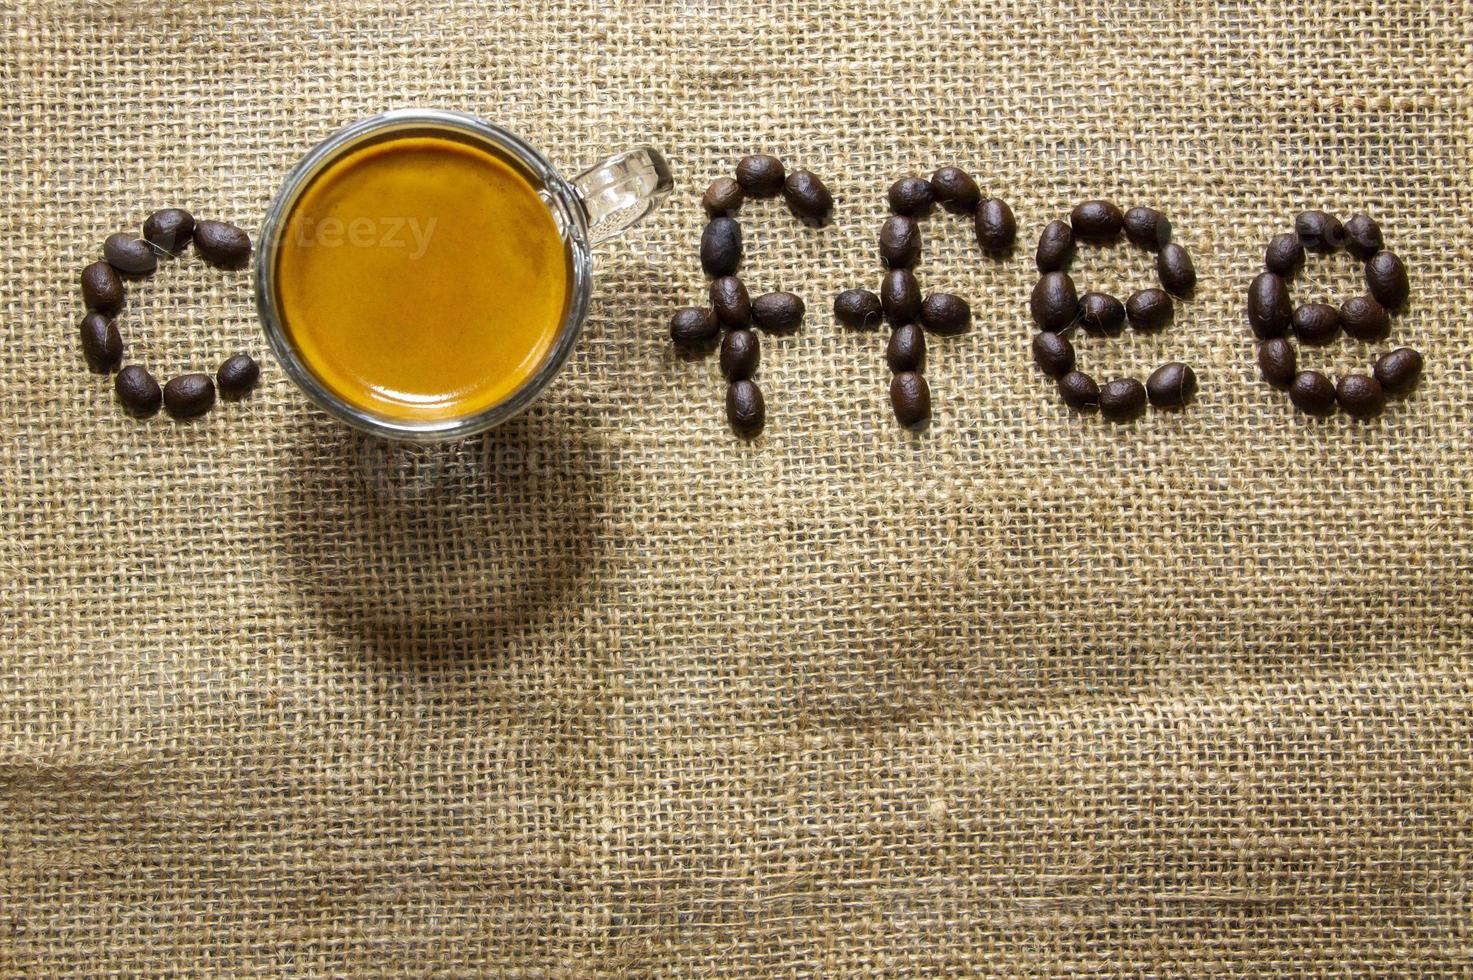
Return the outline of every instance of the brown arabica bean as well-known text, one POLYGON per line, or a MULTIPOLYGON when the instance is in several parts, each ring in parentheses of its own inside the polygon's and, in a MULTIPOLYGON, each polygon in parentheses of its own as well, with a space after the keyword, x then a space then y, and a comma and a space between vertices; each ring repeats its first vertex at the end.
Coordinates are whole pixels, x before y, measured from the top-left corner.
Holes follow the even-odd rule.
POLYGON ((748 291, 743 282, 736 276, 729 275, 716 278, 710 286, 710 296, 712 307, 720 324, 724 327, 733 328, 747 326, 751 319, 752 307, 748 291))
POLYGON ((1354 255, 1363 261, 1368 260, 1384 248, 1382 232, 1378 224, 1365 213, 1356 213, 1345 223, 1346 247, 1354 255))
POLYGON ((1136 291, 1128 297, 1125 305, 1128 319, 1135 329, 1148 332, 1163 329, 1173 319, 1174 309, 1171 297, 1163 290, 1153 287, 1136 291))
POLYGON ((1074 409, 1079 410, 1098 405, 1100 400, 1100 388, 1090 376, 1076 370, 1066 373, 1058 382, 1058 390, 1065 403, 1074 409))
POLYGON ((707 275, 717 277, 734 274, 739 267, 743 256, 742 236, 739 224, 731 217, 716 217, 710 221, 703 232, 700 248, 700 257, 703 268, 707 275))
POLYGON ((1123 378, 1111 381, 1101 387, 1099 402, 1102 414, 1107 418, 1116 421, 1125 421, 1138 416, 1147 403, 1147 392, 1138 380, 1131 378, 1123 378))
POLYGON ((900 324, 912 321, 919 315, 921 307, 921 297, 919 285, 913 273, 906 269, 892 269, 884 276, 881 287, 880 298, 887 318, 894 324, 900 324))
POLYGON ((124 233, 114 233, 105 239, 103 247, 104 259, 120 273, 131 275, 142 275, 153 272, 157 265, 157 254, 151 246, 135 236, 124 233))
POLYGON ((1371 295, 1388 311, 1404 305, 1409 295, 1409 282, 1406 268, 1398 256, 1391 252, 1383 250, 1373 255, 1367 263, 1365 273, 1366 282, 1371 295))
POLYGON ((98 373, 109 373, 117 369, 123 356, 123 341, 116 325, 110 318, 96 312, 90 312, 83 317, 80 326, 80 340, 85 359, 92 370, 98 373))
POLYGON ((1075 352, 1073 346, 1061 333, 1042 331, 1034 335, 1032 343, 1033 356, 1039 367, 1047 374, 1053 377, 1061 377, 1073 370, 1075 363, 1075 352))
POLYGON ((918 224, 914 219, 901 215, 891 215, 882 225, 879 235, 879 248, 882 260, 886 266, 893 268, 907 268, 913 266, 920 253, 921 245, 921 237, 918 224))
POLYGON ((1122 223, 1127 238, 1136 245, 1155 251, 1170 241, 1172 232, 1170 221, 1160 212, 1151 208, 1137 206, 1130 208, 1124 212, 1122 223))
POLYGON ((846 326, 858 328, 869 328, 878 326, 883 317, 883 307, 880 298, 874 293, 866 289, 857 288, 844 291, 837 295, 834 302, 834 312, 837 319, 846 326))
POLYGON ((1336 401, 1336 391, 1335 386, 1328 377, 1317 371, 1303 371, 1296 375, 1290 386, 1290 398, 1295 406, 1305 413, 1320 415, 1329 413, 1334 408, 1336 401))
POLYGON ((1362 295, 1349 298, 1342 303, 1340 309, 1340 323, 1348 335, 1358 340, 1374 342, 1384 338, 1390 331, 1390 318, 1386 309, 1371 296, 1362 295))
POLYGON ((216 373, 216 383, 221 394, 226 398, 237 399, 242 397, 254 388, 259 378, 260 369, 257 361, 248 354, 240 353, 230 357, 219 366, 216 373))
POLYGON ((176 253, 182 250, 189 244, 195 229, 195 219, 188 211, 177 208, 168 208, 156 211, 148 216, 143 225, 143 238, 151 244, 170 253, 176 253))
POLYGON ((1340 406, 1350 415, 1360 418, 1372 417, 1380 414, 1385 407, 1385 393, 1379 381, 1369 375, 1354 374, 1341 377, 1336 386, 1336 399, 1340 406))
POLYGON ((934 197, 931 185, 927 180, 915 177, 904 177, 892 183, 887 195, 891 210, 896 214, 911 217, 921 217, 931 212, 934 201, 934 197))
POLYGON ((1090 200, 1077 205, 1071 210, 1070 221, 1076 239, 1093 242, 1107 243, 1116 239, 1123 227, 1123 215, 1118 207, 1111 202, 1100 200, 1090 200))
POLYGON ((981 203, 977 210, 974 225, 977 239, 982 248, 991 252, 999 252, 1010 248, 1016 240, 1016 218, 1007 203, 997 198, 991 198, 981 203))
POLYGON ((800 326, 805 312, 805 304, 799 296, 790 292, 772 292, 757 297, 751 304, 751 317, 758 327, 771 333, 780 333, 795 330, 800 326))
POLYGON ((90 264, 83 269, 80 276, 81 289, 86 306, 90 309, 106 315, 114 314, 122 307, 124 300, 124 287, 115 269, 105 261, 98 261, 90 264))
POLYGON ((1157 267, 1158 277, 1163 287, 1170 293, 1176 296, 1189 296, 1193 290, 1197 279, 1194 263, 1186 249, 1175 243, 1167 243, 1161 246, 1157 256, 1157 267))
POLYGON ((738 163, 735 171, 736 179, 744 192, 758 198, 765 198, 774 196, 782 190, 785 177, 784 165, 776 157, 766 154, 753 154, 742 158, 738 163))
POLYGON ((800 169, 789 174, 784 181, 783 192, 790 211, 801 220, 811 225, 821 225, 826 222, 833 208, 832 194, 822 180, 807 170, 800 169))
POLYGON ((1265 267, 1268 271, 1285 279, 1294 276, 1305 262, 1305 250, 1297 235, 1293 233, 1281 233, 1272 238, 1265 250, 1265 267))
POLYGON ((115 392, 127 411, 139 416, 151 415, 158 410, 162 402, 162 392, 157 382, 146 369, 138 365, 130 365, 120 370, 115 379, 115 392))
POLYGON ((931 411, 931 399, 928 384, 920 373, 911 371, 894 374, 890 387, 890 395, 893 409, 898 420, 904 427, 914 427, 929 418, 931 411))
POLYGON ((1263 378, 1274 386, 1282 388, 1290 386, 1297 374, 1297 360, 1294 348, 1284 337, 1276 337, 1263 342, 1258 351, 1258 362, 1263 378))
POLYGON ((1332 252, 1344 246, 1346 242, 1346 231, 1339 219, 1321 210, 1309 210, 1298 215, 1295 220, 1295 231, 1304 247, 1310 250, 1325 253, 1332 252))
POLYGON ((1061 271, 1068 265, 1075 248, 1073 230, 1067 222, 1055 219, 1047 224, 1040 235, 1035 258, 1038 270, 1042 273, 1061 271))
POLYGON ((196 222, 193 237, 196 252, 207 262, 220 268, 240 268, 250 256, 251 247, 250 239, 245 231, 231 224, 215 221, 205 220, 196 222))
POLYGON ((1338 310, 1334 307, 1323 303, 1304 303, 1295 309, 1292 320, 1293 333, 1302 343, 1314 345, 1326 344, 1333 340, 1340 331, 1340 318, 1338 310))
POLYGON ((970 309, 966 301, 952 294, 939 292, 928 295, 921 305, 919 315, 921 324, 925 329, 941 335, 957 334, 966 330, 970 322, 970 309))
POLYGON ((1264 272, 1255 277, 1249 286, 1247 302, 1247 315, 1254 334, 1261 339, 1282 336, 1289 328, 1292 317, 1292 305, 1286 285, 1280 276, 1271 272, 1264 272))
POLYGON ((1079 298, 1080 320, 1086 330, 1111 335, 1118 334, 1125 324, 1126 312, 1124 305, 1112 296, 1091 290, 1079 298))
POLYGON ((937 169, 930 179, 934 200, 950 211, 957 213, 970 213, 975 211, 980 201, 980 190, 974 179, 964 171, 954 166, 947 166, 937 169))
POLYGON ((715 179, 708 186, 703 196, 702 203, 708 217, 732 217, 744 201, 744 193, 739 183, 732 178, 723 176, 715 179))
POLYGON ((207 411, 215 402, 216 394, 214 383, 206 373, 191 373, 175 377, 163 387, 163 399, 165 407, 169 414, 177 418, 184 418, 200 415, 207 411))
POLYGON ((736 434, 744 438, 751 438, 760 433, 765 424, 765 400, 760 388, 751 380, 740 380, 729 385, 726 400, 726 407, 729 423, 736 434))
POLYGON ((1198 387, 1196 375, 1190 366, 1179 362, 1170 362, 1159 367, 1150 375, 1146 383, 1146 390, 1151 404, 1158 408, 1174 408, 1184 406, 1194 397, 1198 387))
POLYGON ((1423 356, 1414 349, 1402 347, 1383 355, 1375 364, 1373 374, 1386 391, 1393 394, 1400 394, 1409 390, 1416 384, 1423 367, 1423 356))
POLYGON ((1042 330, 1053 331, 1062 330, 1071 324, 1079 313, 1079 304, 1073 280, 1064 272, 1050 272, 1042 275, 1033 290, 1030 300, 1030 313, 1042 330))
POLYGON ((676 310, 670 321, 670 333, 672 341, 683 347, 696 348, 710 344, 719 334, 719 323, 715 313, 712 309, 697 307, 687 307, 676 310))
POLYGON ((739 329, 728 332, 722 341, 719 358, 720 369, 727 379, 734 382, 749 379, 755 374, 760 362, 760 340, 754 331, 747 329, 739 329))
POLYGON ((925 334, 917 324, 908 323, 897 326, 892 332, 887 345, 886 354, 887 364, 893 373, 923 370, 926 347, 925 334))

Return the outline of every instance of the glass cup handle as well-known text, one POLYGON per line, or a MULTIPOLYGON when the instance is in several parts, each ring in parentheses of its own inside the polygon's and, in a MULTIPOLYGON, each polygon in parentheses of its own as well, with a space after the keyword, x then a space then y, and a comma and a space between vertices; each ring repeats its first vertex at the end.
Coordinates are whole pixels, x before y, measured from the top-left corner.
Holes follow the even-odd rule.
POLYGON ((673 182, 668 163, 659 152, 649 147, 638 147, 609 157, 586 170, 571 181, 586 212, 589 242, 596 244, 617 236, 653 211, 672 189, 673 182))

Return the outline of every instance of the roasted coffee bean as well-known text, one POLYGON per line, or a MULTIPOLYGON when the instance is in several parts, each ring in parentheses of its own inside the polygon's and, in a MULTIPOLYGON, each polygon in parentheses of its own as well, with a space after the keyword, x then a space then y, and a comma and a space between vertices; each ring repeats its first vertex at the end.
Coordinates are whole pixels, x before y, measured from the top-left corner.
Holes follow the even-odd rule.
POLYGON ((83 317, 80 326, 80 340, 85 359, 92 370, 98 373, 109 373, 117 369, 123 356, 123 344, 120 333, 112 320, 100 313, 90 312, 83 317))
POLYGON ((701 265, 708 276, 717 277, 734 274, 739 267, 743 256, 742 236, 739 224, 731 217, 716 217, 710 221, 703 232, 700 248, 701 265))
POLYGON ((216 393, 214 383, 208 375, 203 373, 192 373, 175 377, 163 387, 163 399, 165 407, 169 414, 177 418, 185 418, 199 415, 207 411, 215 403, 216 393))
POLYGON ((1157 257, 1157 269, 1158 277, 1164 288, 1174 296, 1190 296, 1197 279, 1194 263, 1186 249, 1175 243, 1166 243, 1161 247, 1157 257))
POLYGON ((1016 239, 1016 219, 1008 204, 1000 199, 993 198, 982 202, 977 209, 975 220, 975 231, 977 239, 983 249, 994 252, 1002 251, 1011 247, 1016 239))
POLYGON ((1380 304, 1388 310, 1396 309, 1406 303, 1409 293, 1409 285, 1407 271, 1402 261, 1392 252, 1384 250, 1376 253, 1367 263, 1365 273, 1366 283, 1371 294, 1380 304))
POLYGON ((880 297, 885 314, 892 324, 900 324, 912 321, 919 315, 921 307, 921 296, 918 282, 912 272, 906 269, 895 269, 888 272, 884 277, 881 284, 880 297))
POLYGON ((1070 371, 1058 380, 1058 390, 1065 403, 1074 409, 1078 410, 1099 405, 1100 389, 1094 380, 1088 375, 1078 371, 1070 371))
POLYGON ((726 398, 726 409, 729 422, 735 433, 744 438, 752 438, 762 431, 765 423, 765 400, 760 388, 751 380, 738 380, 729 385, 726 398))
POLYGON ((1080 321, 1087 330, 1112 335, 1119 333, 1125 323, 1126 313, 1124 305, 1112 296, 1099 292, 1091 291, 1086 293, 1079 299, 1080 321))
POLYGON ((904 177, 894 182, 888 190, 888 200, 892 211, 896 214, 911 217, 920 217, 930 213, 934 202, 933 190, 929 181, 915 177, 904 177))
POLYGON ((832 194, 820 178, 806 170, 801 169, 793 172, 786 177, 783 188, 784 197, 791 212, 807 224, 821 225, 826 222, 833 208, 832 194))
POLYGON ((743 282, 736 276, 727 275, 718 278, 712 282, 709 293, 712 307, 718 320, 723 327, 731 328, 746 327, 751 321, 752 307, 748 291, 743 282))
POLYGON ((801 298, 790 292, 773 292, 759 296, 751 302, 751 317, 758 327, 771 333, 780 333, 795 330, 800 326, 805 312, 805 304, 801 298))
POLYGON ((1334 307, 1323 303, 1304 303, 1295 309, 1292 319, 1292 327, 1295 335, 1302 343, 1316 345, 1327 344, 1335 338, 1340 329, 1340 318, 1338 310, 1334 307))
POLYGON ((723 176, 715 179, 708 186, 703 196, 702 203, 708 217, 731 217, 741 206, 744 201, 744 193, 740 184, 732 178, 723 176))
POLYGON ((753 154, 742 158, 738 163, 735 170, 736 180, 746 193, 758 198, 765 198, 774 196, 782 190, 785 177, 784 165, 777 158, 766 154, 753 154))
POLYGON ((927 330, 942 335, 948 335, 960 333, 966 330, 970 322, 970 309, 966 301, 952 294, 938 292, 928 295, 921 305, 919 316, 921 325, 927 330))
POLYGON ((931 413, 931 398, 928 384, 920 372, 906 371, 894 375, 890 387, 890 395, 893 409, 898 421, 905 427, 912 427, 918 425, 928 419, 931 413))
POLYGON ((1352 416, 1360 418, 1372 417, 1380 414, 1385 406, 1385 393, 1379 381, 1369 375, 1354 374, 1341 377, 1336 386, 1336 400, 1345 411, 1352 416))
POLYGON ((1282 336, 1289 328, 1292 317, 1292 307, 1288 290, 1282 278, 1271 272, 1263 272, 1254 278, 1249 287, 1247 301, 1247 315, 1254 334, 1261 339, 1282 336))
POLYGON ((1119 208, 1109 201, 1093 200, 1080 203, 1073 208, 1070 215, 1070 222, 1076 239, 1093 242, 1110 242, 1116 239, 1123 227, 1123 216, 1119 208))
POLYGON ((1125 305, 1128 320, 1135 329, 1148 332, 1162 329, 1171 322, 1174 314, 1174 307, 1171 298, 1164 290, 1154 287, 1136 291, 1129 296, 1125 305))
POLYGON ((105 261, 98 261, 90 264, 83 269, 80 276, 81 289, 86 306, 90 309, 108 315, 115 313, 122 307, 124 300, 124 287, 115 269, 105 261))
POLYGON ((216 373, 216 383, 220 392, 224 397, 234 399, 242 397, 255 387, 259 377, 260 368, 255 359, 241 352, 229 358, 220 365, 216 373))
POLYGON ((1386 391, 1393 394, 1400 394, 1411 389, 1417 382, 1423 367, 1423 356, 1414 349, 1403 347, 1392 351, 1382 356, 1376 363, 1373 370, 1374 375, 1386 391))
POLYGON ((926 346, 924 333, 919 326, 913 323, 908 323, 896 327, 892 332, 887 345, 886 354, 886 362, 893 373, 923 370, 926 346))
POLYGON ((1105 417, 1115 421, 1126 421, 1139 415, 1147 401, 1147 392, 1138 380, 1130 378, 1112 380, 1100 388, 1099 403, 1102 413, 1105 417))
POLYGON ((834 302, 834 312, 837 319, 848 327, 867 328, 878 326, 883 316, 883 308, 880 298, 874 293, 865 289, 857 288, 844 291, 837 295, 834 302))
POLYGON ((1124 212, 1122 223, 1127 238, 1136 245, 1155 251, 1170 241, 1172 232, 1170 221, 1160 212, 1154 209, 1139 206, 1130 208, 1124 212))
POLYGON ((1320 252, 1332 252, 1342 247, 1346 241, 1346 231, 1339 219, 1323 211, 1317 210, 1309 210, 1298 215, 1295 220, 1295 231, 1304 247, 1310 250, 1320 252))
POLYGON ((964 171, 954 166, 946 166, 936 170, 930 179, 934 200, 939 203, 946 209, 955 213, 969 213, 975 211, 980 201, 980 189, 971 176, 964 171))
POLYGON ((1265 341, 1259 348, 1257 360, 1263 378, 1274 386, 1283 388, 1291 384, 1297 373, 1297 360, 1294 348, 1287 340, 1281 337, 1277 337, 1265 341))
POLYGON ((1335 387, 1328 377, 1317 371, 1301 371, 1291 382, 1289 392, 1291 400, 1295 406, 1306 413, 1319 415, 1329 413, 1334 407, 1336 399, 1335 387))
POLYGON ((1039 367, 1047 374, 1054 377, 1060 377, 1073 370, 1075 363, 1075 352, 1071 343, 1060 333, 1044 331, 1036 334, 1032 342, 1032 350, 1034 358, 1039 367))
POLYGON ((1157 408, 1172 408, 1184 406, 1194 397, 1198 387, 1196 375, 1190 366, 1179 362, 1170 362, 1159 367, 1150 375, 1146 383, 1146 389, 1150 403, 1157 408))
POLYGON ((130 365, 120 370, 115 379, 115 392, 126 409, 133 414, 141 416, 151 415, 158 410, 162 402, 162 392, 157 382, 146 369, 138 365, 130 365))
POLYGON ((914 265, 921 249, 921 239, 919 227, 916 221, 909 217, 901 215, 892 215, 883 223, 879 236, 879 247, 882 260, 889 268, 907 268, 914 265))
POLYGON ((687 307, 676 310, 670 320, 670 333, 672 341, 678 345, 689 348, 699 348, 712 342, 719 335, 719 324, 714 310, 698 307, 687 307))
POLYGON ((1390 317, 1386 310, 1375 298, 1363 295, 1349 298, 1342 303, 1340 309, 1340 323, 1348 335, 1358 340, 1373 342, 1384 338, 1390 331, 1390 317))
POLYGON ((1368 260, 1384 247, 1383 237, 1380 227, 1374 220, 1364 213, 1356 213, 1345 223, 1346 247, 1352 254, 1363 261, 1368 260))
POLYGON ((220 268, 240 268, 250 256, 251 244, 249 237, 245 231, 231 224, 208 220, 196 222, 193 239, 196 252, 207 262, 220 268))
POLYGON ((195 230, 195 220, 189 212, 175 207, 156 211, 148 216, 143 225, 143 239, 168 253, 176 253, 184 249, 190 241, 195 230))
POLYGON ((719 357, 720 370, 727 379, 733 382, 749 379, 756 373, 760 359, 760 341, 756 333, 749 329, 737 329, 727 333, 722 342, 719 357))
POLYGON ((132 275, 141 275, 153 272, 157 265, 157 254, 149 245, 140 239, 125 233, 114 233, 105 239, 103 247, 104 259, 120 273, 132 275))
POLYGON ((1074 239, 1073 230, 1067 222, 1057 219, 1049 222, 1041 233, 1035 256, 1037 267, 1041 273, 1061 271, 1069 264, 1074 252, 1074 239))
POLYGON ((1305 250, 1297 235, 1293 233, 1281 233, 1272 238, 1265 250, 1265 268, 1272 273, 1286 279, 1295 275, 1305 262, 1305 250))
POLYGON ((1043 274, 1033 289, 1030 300, 1030 311, 1034 320, 1044 331, 1060 331, 1069 326, 1079 313, 1079 304, 1074 283, 1066 273, 1054 271, 1043 274))

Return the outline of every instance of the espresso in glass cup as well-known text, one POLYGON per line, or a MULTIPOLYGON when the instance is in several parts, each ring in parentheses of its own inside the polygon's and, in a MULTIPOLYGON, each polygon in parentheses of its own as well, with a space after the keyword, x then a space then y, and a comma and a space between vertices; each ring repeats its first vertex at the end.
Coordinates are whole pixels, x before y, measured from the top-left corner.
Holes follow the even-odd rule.
POLYGON ((399 110, 356 122, 319 145, 294 168, 270 206, 255 259, 257 307, 272 350, 290 377, 324 410, 366 431, 394 438, 428 440, 469 436, 514 416, 531 402, 566 361, 582 328, 591 290, 590 246, 617 235, 646 215, 668 194, 672 183, 667 163, 653 148, 638 148, 607 159, 572 180, 565 179, 540 153, 511 133, 469 115, 441 110, 399 110))

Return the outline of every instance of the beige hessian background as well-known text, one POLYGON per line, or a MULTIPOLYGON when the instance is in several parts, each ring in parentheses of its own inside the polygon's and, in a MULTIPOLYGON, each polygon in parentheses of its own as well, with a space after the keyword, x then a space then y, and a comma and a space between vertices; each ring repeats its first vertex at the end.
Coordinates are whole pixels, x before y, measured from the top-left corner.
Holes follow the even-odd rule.
MULTIPOLYGON (((1473 972, 1472 349, 1473 7, 1466 3, 914 5, 858 0, 753 4, 0 4, 0 425, 0 971, 10 975, 942 976, 1068 972, 1264 976, 1348 973, 1450 976, 1473 972), (638 141, 664 148, 680 181, 666 211, 601 254, 588 331, 568 370, 533 411, 483 440, 425 452, 374 444, 311 411, 272 362, 255 397, 190 424, 126 419, 77 352, 77 273, 108 235, 171 203, 255 228, 290 163, 341 123, 411 104, 466 109, 525 134, 570 170, 638 141), (873 244, 890 180, 957 162, 1015 208, 1025 241, 1085 196, 1162 207, 1197 260, 1202 284, 1164 335, 1081 342, 1082 363, 1103 378, 1182 358, 1198 367, 1203 391, 1192 409, 1120 427, 1067 412, 1028 359, 1031 257, 985 260, 956 218, 928 222, 921 280, 972 301, 975 328, 931 347, 935 424, 917 436, 890 418, 882 335, 841 330, 827 312, 836 291, 880 278, 873 244), (1240 301, 1267 239, 1307 205, 1374 214, 1410 267, 1414 298, 1392 337, 1427 353, 1426 383, 1375 422, 1305 419, 1257 379, 1240 301), (765 345, 768 433, 751 445, 729 435, 715 361, 675 357, 664 331, 671 309, 701 298, 699 190, 751 150, 770 150, 825 177, 839 201, 831 228, 803 230, 773 201, 745 210, 751 286, 799 292, 811 311, 800 333, 765 345)), ((244 274, 223 275, 190 258, 134 289, 120 321, 129 355, 164 376, 213 366, 238 348, 264 355, 244 274)), ((1122 291, 1151 281, 1145 256, 1124 247, 1081 255, 1080 286, 1122 291)), ((1357 269, 1347 256, 1314 260, 1294 298, 1349 296, 1357 269)), ((1308 359, 1332 371, 1365 369, 1383 348, 1342 341, 1308 359)))

